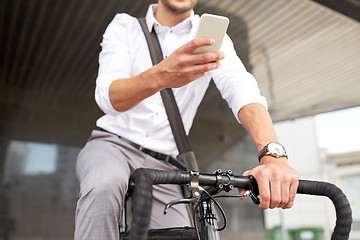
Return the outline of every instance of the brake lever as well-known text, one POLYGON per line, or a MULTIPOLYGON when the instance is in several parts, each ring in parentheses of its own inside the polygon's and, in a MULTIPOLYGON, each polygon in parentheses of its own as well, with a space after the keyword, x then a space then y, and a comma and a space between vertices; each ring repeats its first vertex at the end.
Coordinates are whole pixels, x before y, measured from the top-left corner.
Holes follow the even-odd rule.
POLYGON ((167 209, 168 209, 173 206, 179 204, 188 204, 196 202, 199 199, 197 198, 188 198, 186 199, 176 199, 171 201, 165 205, 164 210, 164 214, 166 214, 167 209))

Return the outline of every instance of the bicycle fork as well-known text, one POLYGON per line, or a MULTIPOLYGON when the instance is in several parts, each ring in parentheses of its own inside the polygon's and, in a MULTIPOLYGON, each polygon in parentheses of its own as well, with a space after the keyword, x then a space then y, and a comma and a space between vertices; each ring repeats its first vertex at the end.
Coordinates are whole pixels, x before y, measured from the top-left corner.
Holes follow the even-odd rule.
POLYGON ((214 202, 210 199, 207 200, 201 203, 199 221, 201 226, 200 229, 200 234, 202 239, 211 240, 216 240, 220 239, 218 231, 217 218, 215 213, 214 202))

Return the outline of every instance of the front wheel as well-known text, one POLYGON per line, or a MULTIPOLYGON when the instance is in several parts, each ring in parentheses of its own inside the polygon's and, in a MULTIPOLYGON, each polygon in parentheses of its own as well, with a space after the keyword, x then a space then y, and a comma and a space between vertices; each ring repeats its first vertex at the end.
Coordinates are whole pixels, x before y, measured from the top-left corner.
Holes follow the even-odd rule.
MULTIPOLYGON (((179 227, 177 228, 154 229, 150 229, 148 232, 146 240, 176 240, 180 239, 185 240, 196 240, 198 239, 194 228, 192 227, 179 227)), ((120 233, 120 238, 121 240, 125 240, 129 239, 128 236, 128 232, 122 232, 124 233, 120 233)))

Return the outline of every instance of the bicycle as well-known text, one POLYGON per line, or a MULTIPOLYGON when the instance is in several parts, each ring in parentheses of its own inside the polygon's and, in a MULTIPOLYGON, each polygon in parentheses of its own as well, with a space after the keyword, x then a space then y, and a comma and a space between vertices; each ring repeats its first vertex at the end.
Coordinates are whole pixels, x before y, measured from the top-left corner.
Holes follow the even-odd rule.
MULTIPOLYGON (((217 225, 217 217, 214 209, 216 205, 224 217, 222 209, 215 199, 219 197, 231 197, 250 196, 255 204, 259 204, 259 192, 255 178, 251 176, 235 176, 231 170, 224 172, 218 170, 212 174, 204 174, 196 172, 172 171, 166 171, 150 169, 139 169, 135 171, 130 180, 131 186, 133 189, 133 210, 132 229, 129 231, 120 231, 120 239, 125 240, 143 240, 148 239, 157 240, 164 239, 171 240, 175 239, 192 240, 220 240, 218 232, 224 229, 226 225, 226 218, 224 218, 224 226, 219 229, 217 225), (152 199, 152 185, 156 184, 178 184, 190 186, 191 198, 175 200, 166 205, 164 212, 170 207, 176 204, 185 203, 195 203, 193 218, 194 227, 185 227, 148 230, 150 219, 152 199), (217 195, 223 191, 230 191, 234 188, 244 188, 248 191, 243 195, 217 195)), ((333 202, 336 212, 336 224, 331 239, 334 240, 344 240, 348 239, 351 228, 352 220, 350 204, 342 191, 334 185, 326 182, 299 180, 299 186, 296 193, 322 196, 326 196, 333 202)))

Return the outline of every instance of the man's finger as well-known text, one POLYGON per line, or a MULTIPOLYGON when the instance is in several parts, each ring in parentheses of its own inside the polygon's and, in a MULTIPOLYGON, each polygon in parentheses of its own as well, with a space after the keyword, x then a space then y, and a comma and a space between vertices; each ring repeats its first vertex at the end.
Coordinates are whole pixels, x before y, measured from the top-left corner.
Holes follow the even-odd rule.
POLYGON ((189 73, 190 71, 196 73, 205 73, 212 70, 217 69, 220 65, 221 63, 218 61, 214 62, 210 62, 202 64, 196 65, 193 66, 188 68, 189 73))
POLYGON ((292 182, 290 186, 289 193, 289 201, 286 205, 282 207, 284 209, 291 208, 294 204, 295 199, 297 191, 298 185, 298 181, 294 181, 296 182, 292 182))
MULTIPOLYGON (((239 188, 238 189, 240 195, 241 195, 245 194, 246 190, 247 189, 239 188)), ((243 200, 247 197, 240 197, 241 200, 243 200)))
POLYGON ((215 42, 215 40, 209 37, 199 37, 192 40, 183 46, 182 50, 188 53, 192 53, 191 54, 198 48, 204 46, 210 46, 214 44, 215 42))
POLYGON ((282 183, 281 188, 281 201, 278 206, 278 207, 282 208, 288 204, 290 200, 289 190, 290 186, 290 183, 282 183))
MULTIPOLYGON (((270 195, 271 197, 269 207, 271 209, 278 207, 281 201, 281 190, 282 190, 280 181, 277 181, 277 179, 273 179, 273 180, 270 184, 270 195)), ((260 195, 261 197, 261 192, 260 195)))
POLYGON ((224 59, 224 53, 220 51, 216 52, 206 52, 192 55, 192 60, 194 64, 200 64, 222 60, 224 59))
POLYGON ((264 209, 268 209, 270 205, 270 199, 271 201, 270 192, 270 183, 268 179, 262 179, 261 181, 257 181, 258 183, 260 199, 260 208, 264 209))

